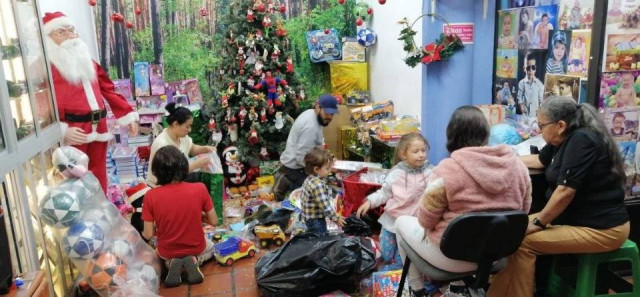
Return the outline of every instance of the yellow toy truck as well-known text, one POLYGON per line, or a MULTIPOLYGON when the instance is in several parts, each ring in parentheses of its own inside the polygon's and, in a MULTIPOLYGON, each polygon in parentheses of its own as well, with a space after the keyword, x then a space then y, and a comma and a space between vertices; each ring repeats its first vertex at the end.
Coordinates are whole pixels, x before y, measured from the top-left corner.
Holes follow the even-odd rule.
POLYGON ((284 242, 285 238, 285 234, 278 225, 274 224, 269 226, 255 226, 254 231, 259 240, 261 248, 267 248, 272 243, 280 247, 284 242))

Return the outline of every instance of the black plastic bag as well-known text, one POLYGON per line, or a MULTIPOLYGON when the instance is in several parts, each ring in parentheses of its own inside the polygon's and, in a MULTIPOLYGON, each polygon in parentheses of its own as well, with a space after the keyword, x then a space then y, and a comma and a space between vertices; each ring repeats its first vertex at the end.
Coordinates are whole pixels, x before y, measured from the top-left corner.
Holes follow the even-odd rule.
POLYGON ((344 233, 349 235, 360 236, 370 236, 373 234, 370 227, 364 220, 357 217, 357 216, 353 214, 347 218, 345 226, 343 228, 344 233))
POLYGON ((354 292, 362 277, 373 271, 376 265, 375 256, 369 241, 361 237, 348 237, 341 235, 318 237, 313 234, 305 233, 294 237, 280 248, 268 253, 259 260, 255 267, 258 287, 264 296, 316 296, 336 290, 341 290, 347 292, 354 292))
POLYGON ((287 229, 293 211, 284 209, 279 209, 272 212, 267 216, 259 220, 259 225, 268 226, 273 224, 277 224, 283 231, 287 229))

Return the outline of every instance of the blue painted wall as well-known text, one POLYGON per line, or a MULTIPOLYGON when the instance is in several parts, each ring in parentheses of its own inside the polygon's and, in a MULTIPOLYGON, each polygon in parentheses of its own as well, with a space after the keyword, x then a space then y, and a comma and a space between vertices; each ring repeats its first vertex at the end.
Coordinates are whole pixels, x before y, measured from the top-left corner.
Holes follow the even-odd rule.
MULTIPOLYGON (((437 1, 436 12, 452 23, 471 22, 475 24, 474 33, 474 44, 468 45, 446 62, 438 62, 423 67, 425 80, 422 95, 423 101, 422 122, 423 132, 431 145, 429 160, 435 164, 449 155, 446 149, 446 128, 449 119, 454 110, 460 106, 474 104, 490 104, 492 96, 493 56, 494 49, 495 1, 489 1, 487 17, 483 17, 483 0, 457 0, 455 1, 437 1)), ((442 23, 436 20, 433 24, 430 17, 423 20, 423 45, 434 41, 442 31, 442 23)), ((430 11, 430 0, 423 1, 425 13, 430 11)))

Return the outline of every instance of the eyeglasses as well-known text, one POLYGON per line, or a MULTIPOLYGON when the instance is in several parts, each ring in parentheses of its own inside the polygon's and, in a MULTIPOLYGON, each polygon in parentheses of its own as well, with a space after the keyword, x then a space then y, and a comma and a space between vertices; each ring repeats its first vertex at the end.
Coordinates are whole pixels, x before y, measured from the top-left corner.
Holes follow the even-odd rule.
POLYGON ((553 121, 553 122, 542 123, 538 124, 539 129, 541 130, 546 126, 550 124, 554 124, 558 122, 553 121))
POLYGON ((61 36, 65 35, 66 33, 70 33, 76 35, 77 35, 77 32, 74 26, 66 26, 52 31, 52 33, 56 35, 61 36))
POLYGON ((535 71, 536 69, 536 65, 528 65, 527 67, 526 65, 526 70, 528 71, 530 70, 535 71))

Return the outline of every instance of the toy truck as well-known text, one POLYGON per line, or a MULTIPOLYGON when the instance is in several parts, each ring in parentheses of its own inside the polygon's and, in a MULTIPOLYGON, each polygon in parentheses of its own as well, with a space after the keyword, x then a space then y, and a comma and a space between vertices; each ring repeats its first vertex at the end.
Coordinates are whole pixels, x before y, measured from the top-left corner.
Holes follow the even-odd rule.
POLYGON ((280 247, 284 243, 285 237, 284 233, 278 225, 274 224, 269 226, 257 226, 254 228, 254 232, 258 238, 262 248, 266 248, 273 243, 280 247))
POLYGON ((256 250, 254 244, 249 241, 243 239, 236 236, 232 236, 225 241, 214 245, 214 253, 216 260, 220 263, 224 265, 230 266, 237 260, 244 257, 251 257, 255 256, 256 250))

